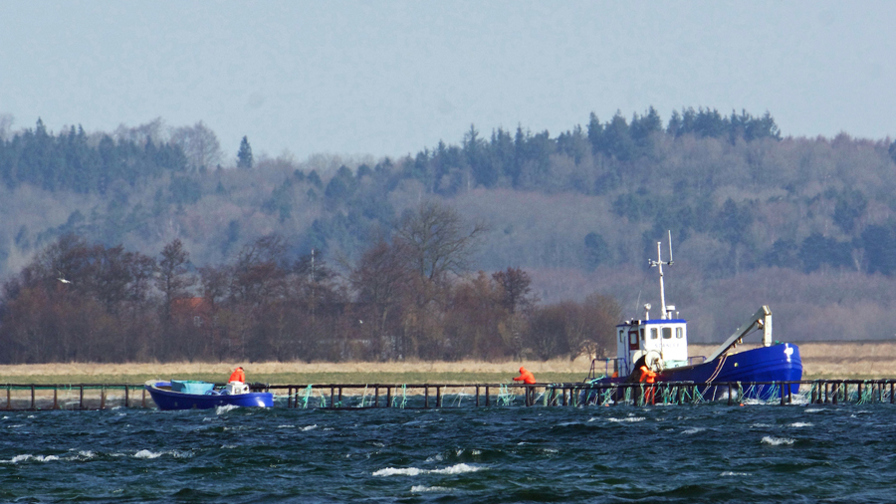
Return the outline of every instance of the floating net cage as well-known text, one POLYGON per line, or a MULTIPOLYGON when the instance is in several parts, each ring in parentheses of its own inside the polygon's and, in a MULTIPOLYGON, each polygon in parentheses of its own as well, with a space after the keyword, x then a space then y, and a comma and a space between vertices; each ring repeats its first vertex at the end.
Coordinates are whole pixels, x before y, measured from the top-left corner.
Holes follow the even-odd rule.
MULTIPOLYGON (((815 381, 747 383, 741 382, 702 384, 679 382, 616 384, 595 382, 526 385, 510 384, 404 384, 270 385, 269 390, 275 394, 275 407, 306 409, 357 409, 380 408, 411 409, 488 407, 621 406, 698 405, 702 404, 759 405, 855 404, 863 405, 896 403, 895 380, 817 380, 815 381)), ((76 410, 154 407, 154 403, 142 385, 116 385, 100 384, 54 385, 9 384, 0 386, 0 410, 76 410)))
POLYGON ((722 404, 752 405, 809 404, 894 404, 894 380, 838 380, 832 381, 744 383, 740 382, 705 384, 681 383, 610 385, 602 384, 549 384, 524 387, 501 384, 483 385, 417 385, 339 386, 323 385, 306 387, 297 401, 286 395, 277 395, 277 401, 288 407, 308 408, 359 409, 386 407, 402 409, 453 408, 475 407, 570 406, 578 407, 627 405, 634 406, 722 404))

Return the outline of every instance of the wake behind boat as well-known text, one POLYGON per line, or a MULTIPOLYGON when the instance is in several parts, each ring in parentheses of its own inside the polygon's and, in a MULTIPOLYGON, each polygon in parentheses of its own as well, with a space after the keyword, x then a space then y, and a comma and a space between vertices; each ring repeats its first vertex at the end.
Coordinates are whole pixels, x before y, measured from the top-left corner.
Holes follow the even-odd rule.
POLYGON ((253 392, 247 383, 231 382, 222 387, 207 382, 190 380, 173 380, 167 381, 151 380, 145 383, 145 388, 150 394, 153 400, 161 410, 204 409, 215 408, 219 406, 264 407, 268 408, 273 406, 273 394, 269 392, 253 392))
MULTIPOLYGON (((802 366, 798 346, 786 343, 772 343, 772 314, 768 306, 763 306, 710 355, 701 362, 696 362, 688 356, 687 321, 678 317, 675 306, 666 304, 663 279, 663 265, 672 266, 671 236, 670 232, 669 261, 663 262, 661 254, 661 242, 657 242, 657 261, 649 260, 650 266, 658 268, 660 284, 660 318, 650 318, 651 304, 644 304, 645 316, 643 320, 633 319, 616 326, 617 357, 604 360, 606 375, 598 377, 598 359, 593 361, 588 381, 601 386, 624 383, 653 382, 691 382, 699 385, 700 394, 715 396, 730 383, 753 384, 742 391, 746 398, 767 399, 780 390, 773 383, 800 381, 802 374, 802 366), (743 342, 744 337, 756 330, 762 331, 762 347, 735 353, 736 347, 743 342)), ((798 392, 798 384, 790 384, 790 393, 798 392)), ((595 399, 593 395, 584 397, 587 403, 595 399)))

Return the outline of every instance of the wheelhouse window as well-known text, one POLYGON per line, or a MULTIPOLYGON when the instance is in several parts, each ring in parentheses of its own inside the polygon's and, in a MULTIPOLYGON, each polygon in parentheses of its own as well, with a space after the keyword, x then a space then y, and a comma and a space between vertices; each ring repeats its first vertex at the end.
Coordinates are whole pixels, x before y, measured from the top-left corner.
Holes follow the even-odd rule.
POLYGON ((670 327, 663 327, 662 330, 663 335, 663 339, 671 339, 672 337, 672 328, 670 327))

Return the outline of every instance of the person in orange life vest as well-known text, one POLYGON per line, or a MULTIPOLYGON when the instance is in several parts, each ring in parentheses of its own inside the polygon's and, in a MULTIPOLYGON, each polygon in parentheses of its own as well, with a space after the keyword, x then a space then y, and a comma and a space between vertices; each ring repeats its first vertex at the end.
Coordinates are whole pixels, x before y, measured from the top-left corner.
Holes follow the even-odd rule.
POLYGON ((512 378, 515 381, 521 381, 526 384, 535 384, 536 382, 534 375, 523 367, 519 367, 520 376, 512 378))
POLYGON ((242 367, 237 367, 233 372, 229 378, 229 382, 245 382, 246 380, 244 371, 242 367))
POLYGON ((645 404, 649 403, 654 404, 654 385, 657 374, 645 365, 641 365, 640 370, 641 374, 639 382, 647 382, 647 388, 645 391, 645 404))

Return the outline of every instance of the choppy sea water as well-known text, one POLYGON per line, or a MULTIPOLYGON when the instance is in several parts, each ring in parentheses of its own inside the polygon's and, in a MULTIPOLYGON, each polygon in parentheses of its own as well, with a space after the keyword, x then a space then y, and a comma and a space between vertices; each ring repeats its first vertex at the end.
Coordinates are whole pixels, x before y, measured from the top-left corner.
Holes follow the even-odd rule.
POLYGON ((360 411, 229 409, 169 412, 124 408, 102 411, 0 412, 0 502, 218 502, 222 503, 299 502, 653 502, 896 502, 896 407, 886 404, 860 405, 790 406, 705 404, 696 406, 549 408, 502 407, 429 410, 369 409, 360 411))

